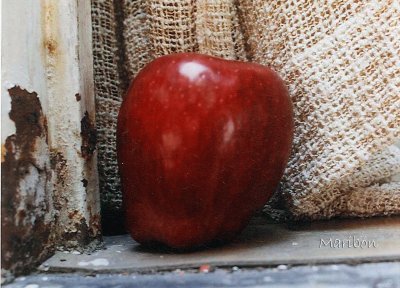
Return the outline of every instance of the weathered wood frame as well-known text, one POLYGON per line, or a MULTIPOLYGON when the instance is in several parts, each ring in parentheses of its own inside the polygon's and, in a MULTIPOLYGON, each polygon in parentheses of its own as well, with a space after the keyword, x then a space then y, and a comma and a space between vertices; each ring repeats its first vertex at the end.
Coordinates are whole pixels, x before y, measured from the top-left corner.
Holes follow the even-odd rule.
POLYGON ((2 5, 2 139, 2 253, 3 272, 22 273, 37 265, 53 253, 57 247, 81 248, 100 237, 100 215, 96 151, 95 112, 91 26, 90 0, 69 1, 65 0, 3 0, 2 5))

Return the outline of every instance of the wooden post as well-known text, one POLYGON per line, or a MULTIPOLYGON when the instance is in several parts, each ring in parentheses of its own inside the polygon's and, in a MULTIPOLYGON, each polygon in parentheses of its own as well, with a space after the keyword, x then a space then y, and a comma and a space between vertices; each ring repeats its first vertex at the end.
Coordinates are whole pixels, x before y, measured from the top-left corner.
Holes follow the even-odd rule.
POLYGON ((91 25, 90 0, 69 1, 65 0, 3 0, 2 5, 2 140, 2 261, 5 274, 9 271, 18 274, 27 272, 51 254, 56 247, 79 249, 100 237, 100 226, 97 166, 91 25))

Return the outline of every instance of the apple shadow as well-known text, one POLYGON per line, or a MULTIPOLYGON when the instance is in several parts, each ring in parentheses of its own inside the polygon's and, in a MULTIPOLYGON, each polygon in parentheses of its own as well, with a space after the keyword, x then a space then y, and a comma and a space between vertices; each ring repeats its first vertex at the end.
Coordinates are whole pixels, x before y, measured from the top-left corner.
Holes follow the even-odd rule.
POLYGON ((217 240, 208 244, 187 249, 173 249, 161 243, 157 242, 149 243, 145 245, 138 243, 131 248, 132 253, 166 254, 177 254, 181 255, 186 254, 216 254, 223 253, 221 254, 240 252, 269 245, 276 243, 284 242, 287 237, 286 233, 281 233, 281 229, 286 229, 287 224, 283 223, 272 223, 265 217, 255 216, 257 217, 252 218, 247 227, 238 235, 234 238, 228 241, 224 240, 217 240))
POLYGON ((288 222, 288 229, 292 231, 333 231, 337 232, 339 231, 352 229, 353 230, 363 230, 375 227, 390 226, 400 225, 400 216, 374 216, 376 217, 363 218, 337 217, 326 220, 312 221, 308 221, 288 222))

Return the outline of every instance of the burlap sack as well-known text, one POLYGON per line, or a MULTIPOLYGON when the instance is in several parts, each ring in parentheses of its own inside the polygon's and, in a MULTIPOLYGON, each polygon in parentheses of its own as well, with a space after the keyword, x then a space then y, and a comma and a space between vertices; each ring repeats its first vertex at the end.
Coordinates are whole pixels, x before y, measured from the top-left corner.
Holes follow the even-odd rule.
POLYGON ((286 81, 294 104, 296 125, 293 152, 280 189, 278 202, 296 219, 319 219, 337 216, 364 216, 396 214, 400 212, 400 181, 394 175, 400 172, 400 151, 393 143, 400 137, 400 9, 398 1, 369 1, 341 0, 301 1, 223 0, 219 1, 203 0, 194 1, 186 0, 115 1, 117 6, 110 0, 93 0, 93 24, 95 75, 98 114, 100 175, 103 206, 115 207, 115 211, 120 211, 120 192, 115 153, 115 132, 116 114, 127 82, 147 63, 158 56, 175 52, 192 51, 228 58, 260 63, 274 68, 286 81))

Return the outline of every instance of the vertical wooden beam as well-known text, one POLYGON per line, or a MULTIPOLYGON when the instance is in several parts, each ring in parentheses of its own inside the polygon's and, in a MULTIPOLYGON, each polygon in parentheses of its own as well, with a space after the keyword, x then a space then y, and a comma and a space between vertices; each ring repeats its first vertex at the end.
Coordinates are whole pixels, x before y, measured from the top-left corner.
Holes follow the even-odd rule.
POLYGON ((57 246, 78 249, 100 237, 97 165, 96 154, 96 141, 91 34, 90 0, 69 1, 47 0, 3 0, 2 5, 2 126, 2 260, 4 276, 10 271, 17 274, 26 272, 50 255, 57 246))

